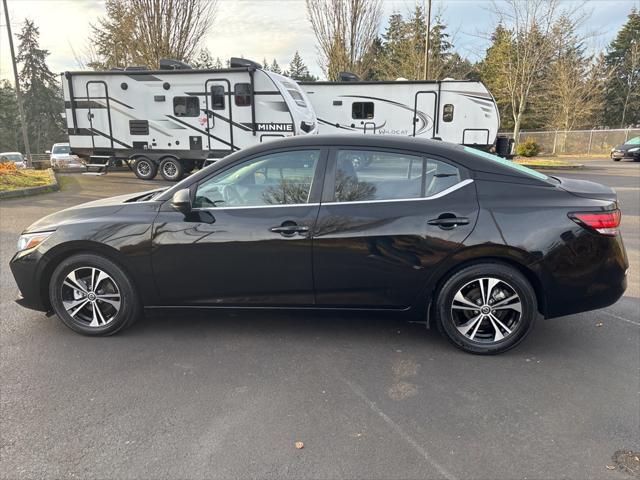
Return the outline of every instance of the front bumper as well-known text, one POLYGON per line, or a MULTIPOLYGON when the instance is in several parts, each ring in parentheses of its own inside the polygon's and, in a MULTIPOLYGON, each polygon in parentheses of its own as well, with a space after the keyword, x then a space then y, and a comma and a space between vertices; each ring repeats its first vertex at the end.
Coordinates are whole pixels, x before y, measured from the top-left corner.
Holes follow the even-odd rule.
POLYGON ((46 312, 50 310, 47 299, 47 292, 43 290, 41 281, 43 268, 46 266, 46 261, 37 250, 31 251, 25 251, 16 253, 10 262, 10 268, 20 292, 20 296, 16 299, 16 303, 26 308, 46 312))

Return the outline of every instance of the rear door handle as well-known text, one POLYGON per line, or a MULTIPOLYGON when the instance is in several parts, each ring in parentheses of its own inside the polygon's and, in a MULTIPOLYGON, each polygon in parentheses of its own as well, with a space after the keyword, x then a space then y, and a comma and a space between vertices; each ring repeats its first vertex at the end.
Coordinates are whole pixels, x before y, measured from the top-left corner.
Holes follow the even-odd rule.
POLYGON ((438 226, 442 228, 453 228, 459 225, 465 225, 469 224, 469 219, 465 217, 439 217, 439 218, 428 220, 427 224, 438 226))

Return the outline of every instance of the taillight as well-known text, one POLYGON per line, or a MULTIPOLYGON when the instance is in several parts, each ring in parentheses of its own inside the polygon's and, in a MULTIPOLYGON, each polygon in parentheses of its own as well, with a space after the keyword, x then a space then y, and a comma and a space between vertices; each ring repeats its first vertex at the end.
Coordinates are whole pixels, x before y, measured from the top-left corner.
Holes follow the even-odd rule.
POLYGON ((602 235, 611 236, 616 236, 619 232, 618 228, 621 220, 621 213, 619 209, 615 209, 617 210, 598 212, 573 212, 569 214, 570 218, 577 223, 589 229, 594 230, 602 235))

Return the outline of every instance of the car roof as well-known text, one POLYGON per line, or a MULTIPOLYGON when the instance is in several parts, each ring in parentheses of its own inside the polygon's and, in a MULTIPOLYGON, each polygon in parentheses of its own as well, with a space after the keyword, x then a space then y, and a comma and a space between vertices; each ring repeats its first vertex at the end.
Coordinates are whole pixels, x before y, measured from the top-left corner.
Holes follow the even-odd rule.
POLYGON ((13 151, 15 152, 0 152, 0 155, 22 155, 22 153, 21 152, 17 152, 13 151))
MULTIPOLYGON (((469 147, 442 141, 400 136, 351 134, 333 135, 322 134, 287 137, 283 139, 273 140, 240 150, 217 161, 209 167, 187 177, 189 184, 196 183, 216 171, 227 167, 249 157, 290 148, 329 148, 333 147, 354 148, 384 148, 408 151, 421 155, 432 155, 449 160, 469 170, 490 174, 503 175, 523 179, 530 183, 540 183, 540 180, 501 163, 467 151, 469 147)), ((158 200, 165 200, 178 189, 179 183, 159 195, 158 200)))
POLYGON ((439 140, 387 135, 335 134, 330 135, 320 134, 289 137, 282 139, 274 140, 244 149, 229 156, 221 161, 226 163, 227 158, 231 163, 237 158, 269 151, 281 148, 302 147, 341 147, 364 148, 386 148, 411 151, 421 154, 431 154, 449 159, 468 169, 490 173, 526 176, 497 162, 466 151, 464 146, 439 140))
POLYGON ((67 142, 62 142, 64 143, 54 143, 53 146, 67 146, 71 145, 67 142))

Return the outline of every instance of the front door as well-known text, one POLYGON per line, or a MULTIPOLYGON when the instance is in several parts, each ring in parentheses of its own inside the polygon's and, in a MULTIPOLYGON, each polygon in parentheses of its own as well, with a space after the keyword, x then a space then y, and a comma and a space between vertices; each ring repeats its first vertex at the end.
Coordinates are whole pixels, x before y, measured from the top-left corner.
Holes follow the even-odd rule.
POLYGON ((104 81, 89 81, 86 83, 87 105, 87 116, 92 139, 92 145, 94 149, 109 148, 113 148, 112 126, 111 122, 109 96, 107 86, 104 81))
POLYGON ((432 138, 437 136, 436 126, 437 118, 436 108, 437 100, 437 93, 433 91, 420 91, 415 94, 413 116, 412 120, 413 124, 413 137, 432 138))
POLYGON ((293 305, 313 305, 312 249, 310 236, 318 213, 321 177, 325 161, 321 149, 298 149, 260 155, 213 174, 193 188, 193 211, 187 215, 174 211, 168 202, 162 209, 154 225, 152 263, 160 297, 165 304, 248 306, 293 305))
POLYGON ((412 304, 425 286, 429 276, 443 259, 461 247, 462 243, 472 230, 478 214, 478 205, 472 180, 465 178, 465 173, 443 159, 389 150, 344 149, 336 151, 328 165, 323 198, 314 234, 314 274, 317 306, 403 308, 412 304))
POLYGON ((227 149, 231 152, 235 151, 234 146, 233 114, 232 105, 231 86, 228 79, 220 78, 209 79, 205 82, 206 128, 208 134, 207 141, 209 150, 223 150, 227 149))

